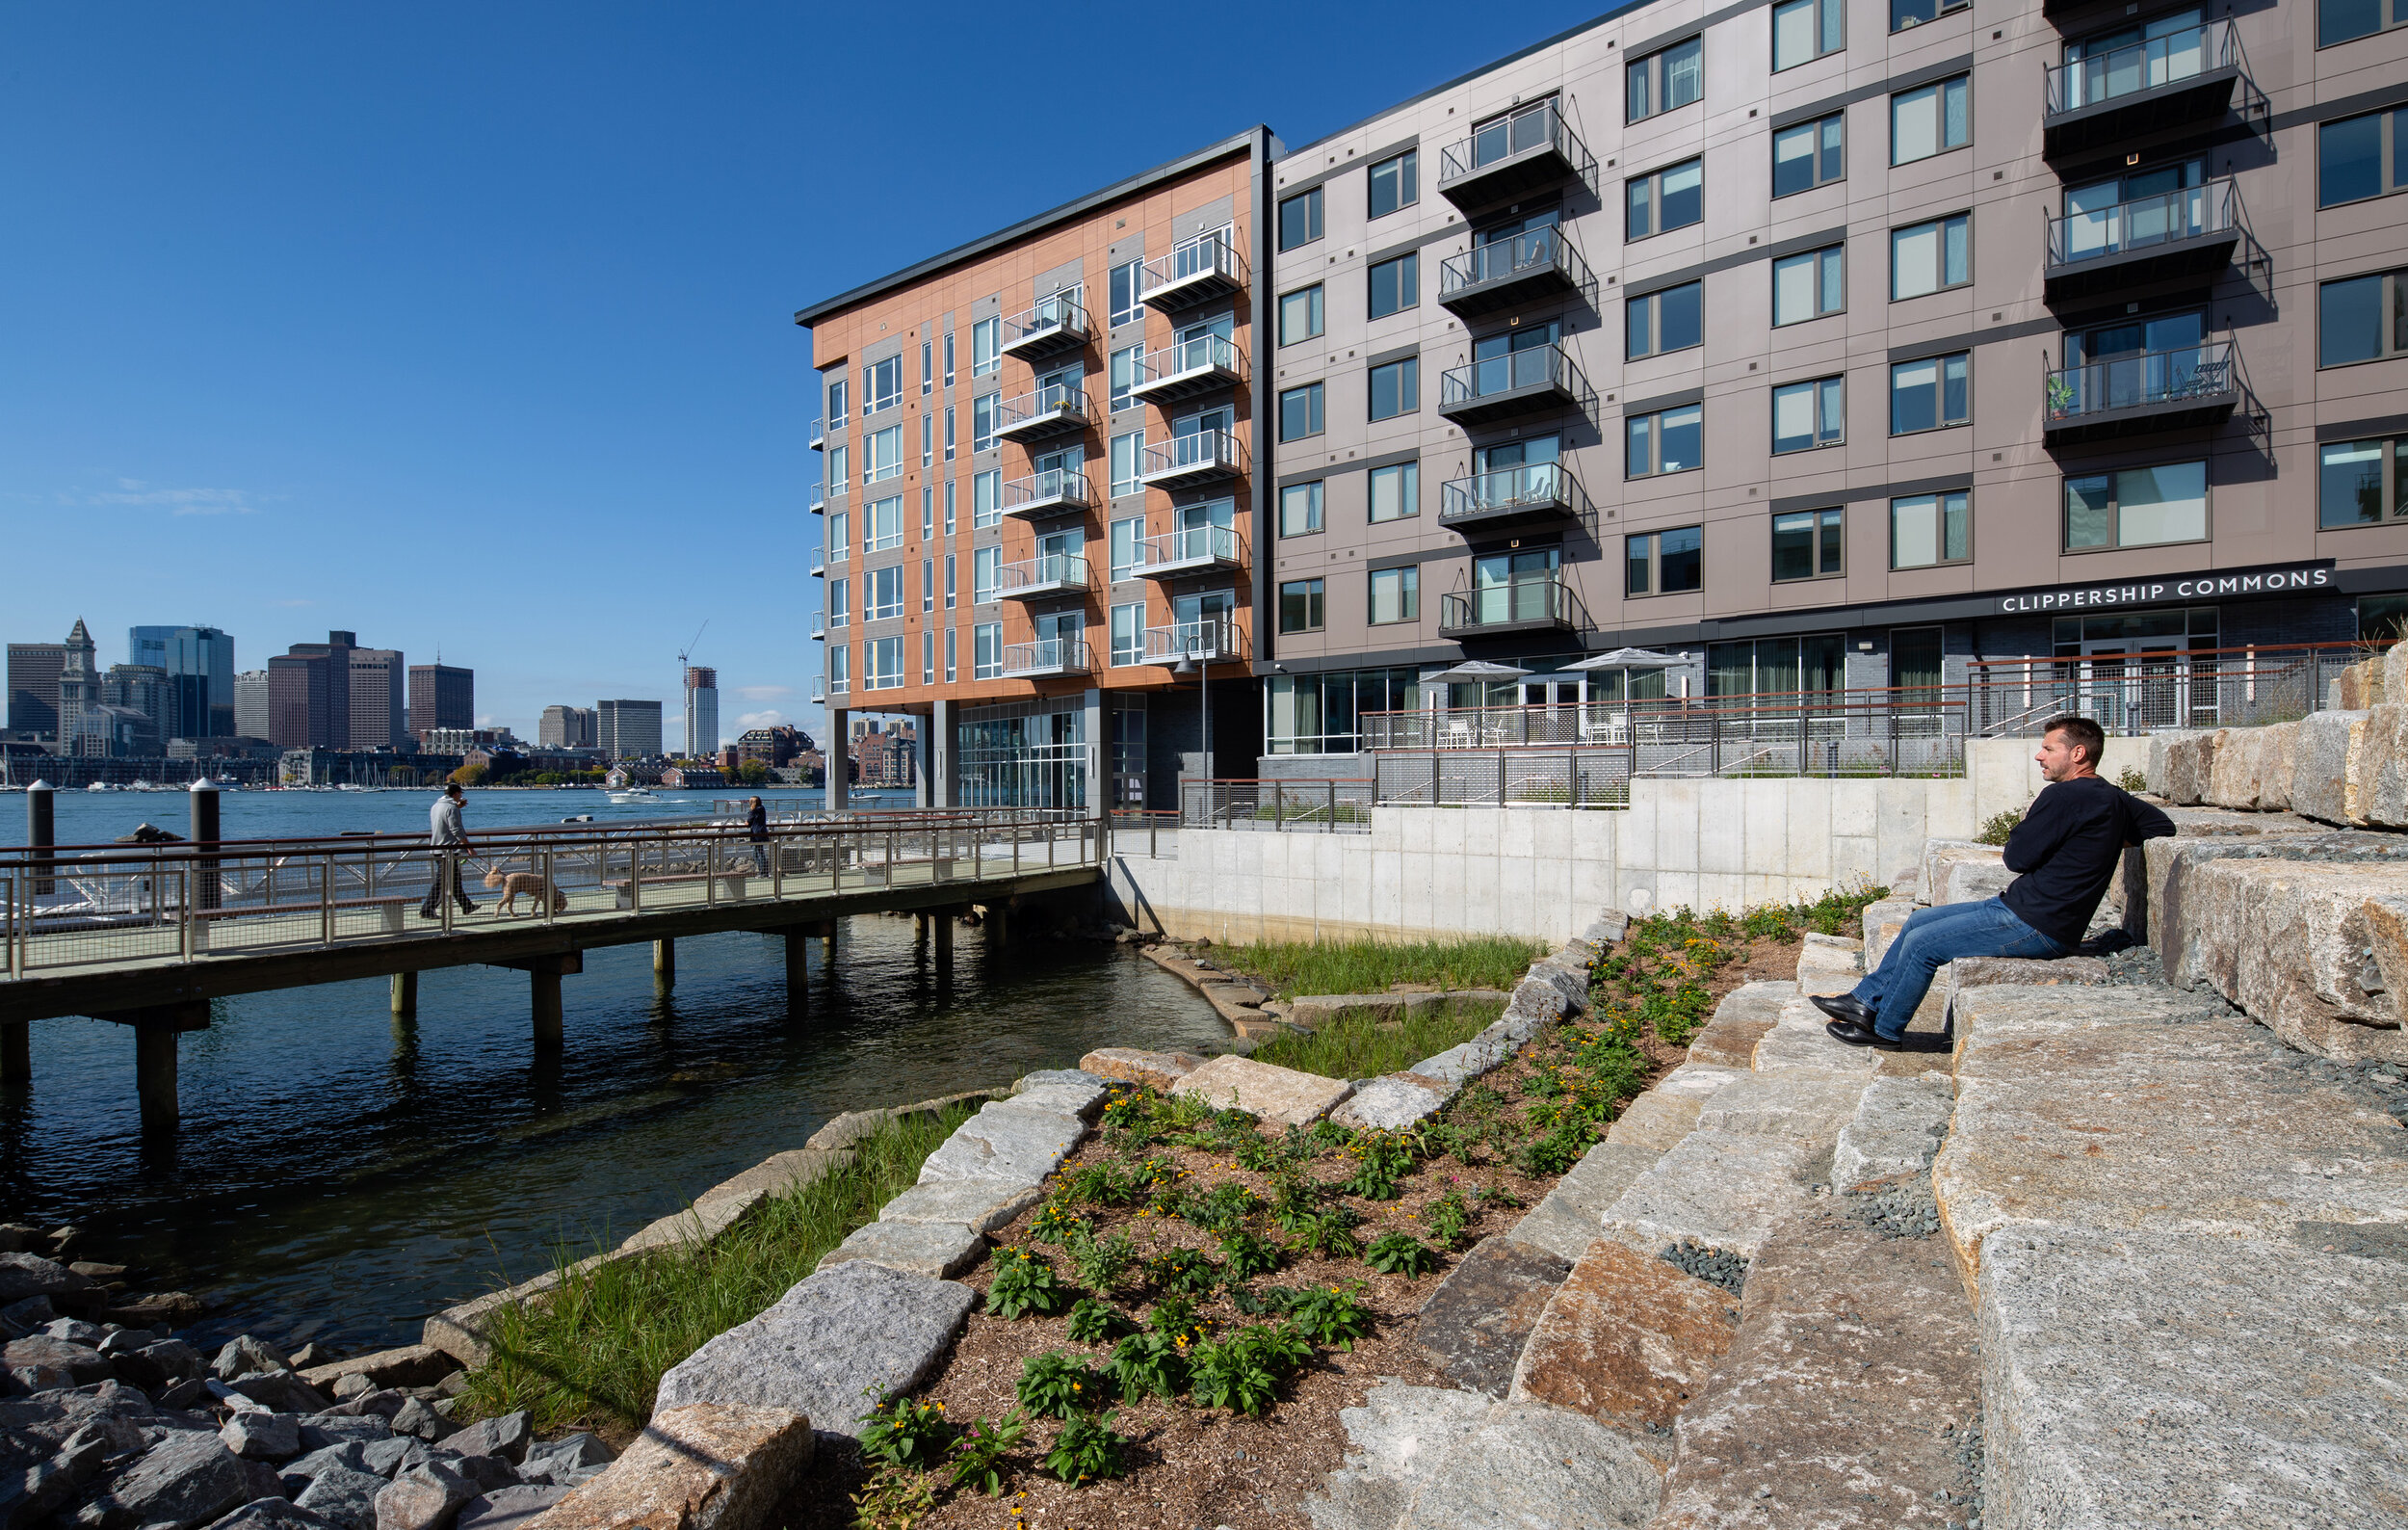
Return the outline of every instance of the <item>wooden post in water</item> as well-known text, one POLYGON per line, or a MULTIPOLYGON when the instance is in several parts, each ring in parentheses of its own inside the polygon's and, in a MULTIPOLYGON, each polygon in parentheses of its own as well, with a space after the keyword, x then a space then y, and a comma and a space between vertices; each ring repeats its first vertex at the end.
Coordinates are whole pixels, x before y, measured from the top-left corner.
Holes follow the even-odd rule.
POLYGON ((30 1021, 0 1021, 0 1084, 28 1084, 32 1077, 30 1058, 30 1021))
POLYGON ((653 942, 653 963, 656 989, 664 992, 673 989, 675 981, 675 943, 673 939, 659 939, 653 942))
POLYGON ((533 1038, 538 1050, 557 1050, 563 1044, 563 1020, 561 975, 557 967, 531 967, 530 972, 532 994, 532 1020, 533 1038))
POLYGON ((178 1038, 182 1032, 206 1028, 211 1021, 207 1000, 189 1000, 108 1015, 102 1017, 131 1026, 135 1030, 137 1053, 137 1088, 142 1130, 144 1134, 172 1133, 180 1120, 178 1094, 178 1038))
POLYGON ((419 974, 415 972, 393 973, 390 982, 390 1002, 392 1017, 397 1020, 413 1019, 417 1013, 419 974))
POLYGON ((939 975, 950 975, 953 963, 955 931, 959 910, 948 908, 935 910, 929 915, 932 922, 932 957, 939 975))

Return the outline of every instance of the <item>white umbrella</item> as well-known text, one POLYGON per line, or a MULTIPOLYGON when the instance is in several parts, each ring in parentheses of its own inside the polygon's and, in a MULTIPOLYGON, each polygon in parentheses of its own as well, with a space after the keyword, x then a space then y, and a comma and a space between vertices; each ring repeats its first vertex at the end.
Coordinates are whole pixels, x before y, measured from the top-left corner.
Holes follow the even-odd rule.
POLYGON ((1584 672, 1615 669, 1667 667, 1688 663, 1687 655, 1674 655, 1633 647, 1623 647, 1562 666, 1564 670, 1584 672))
POLYGON ((1423 677, 1423 683, 1449 682, 1466 683, 1519 679, 1533 673, 1526 669, 1480 660, 1469 660, 1444 671, 1423 677))

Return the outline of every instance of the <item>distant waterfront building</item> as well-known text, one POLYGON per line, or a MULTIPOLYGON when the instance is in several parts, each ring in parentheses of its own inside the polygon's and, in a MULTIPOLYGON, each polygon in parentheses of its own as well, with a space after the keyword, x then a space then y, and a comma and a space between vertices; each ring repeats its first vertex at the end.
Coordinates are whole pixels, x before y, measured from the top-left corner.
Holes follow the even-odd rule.
POLYGON ((566 749, 593 748, 596 744, 596 713, 594 709, 562 705, 546 707, 541 716, 538 726, 538 742, 541 747, 566 749))
POLYGON ((402 650, 359 648, 351 651, 349 670, 350 750, 399 749, 408 742, 404 712, 406 697, 406 664, 402 650))
POLYGON ((475 726, 474 681, 472 669, 437 664, 408 667, 408 727, 421 733, 430 728, 469 728, 475 726))
POLYGON ((96 648, 83 620, 79 616, 64 645, 65 658, 60 673, 58 691, 58 737, 60 753, 78 753, 73 742, 85 727, 87 715, 102 703, 96 648))
POLYGON ((169 724, 173 709, 170 677, 164 667, 150 664, 115 664, 102 676, 96 692, 99 705, 128 708, 144 715, 150 723, 152 731, 161 740, 174 735, 169 724))
POLYGON ((881 724, 877 719, 855 717, 850 720, 851 757, 855 767, 854 780, 865 786, 906 787, 916 784, 917 724, 910 721, 881 724))
POLYGON ((238 673, 232 679, 233 733, 237 737, 266 740, 271 737, 270 673, 265 669, 238 673))
POLYGON ((507 727, 486 728, 429 728, 420 730, 417 736, 421 752, 437 754, 465 753, 479 749, 513 749, 521 746, 523 741, 516 739, 507 727))
POLYGON ((596 702, 596 744, 605 758, 615 759, 657 757, 662 752, 662 703, 657 700, 626 699, 606 699, 596 702))
POLYGON ((7 646, 7 729, 13 733, 55 740, 60 732, 59 685, 68 651, 65 643, 12 643, 7 646))
POLYGON ((716 756, 720 748, 719 699, 716 669, 691 666, 684 671, 685 716, 685 758, 703 758, 716 756))
POLYGON ((162 727, 166 737, 226 737, 234 734, 234 639, 220 628, 198 625, 147 625, 129 628, 128 663, 161 667, 169 678, 170 692, 162 727))
POLYGON ((272 741, 287 748, 347 749, 351 735, 351 654, 357 646, 355 632, 333 630, 325 644, 300 644, 269 661, 272 741))
POLYGON ((738 761, 757 761, 778 768, 787 766, 805 753, 816 752, 815 744, 808 734, 792 725, 782 725, 771 727, 749 729, 742 734, 734 747, 738 761))

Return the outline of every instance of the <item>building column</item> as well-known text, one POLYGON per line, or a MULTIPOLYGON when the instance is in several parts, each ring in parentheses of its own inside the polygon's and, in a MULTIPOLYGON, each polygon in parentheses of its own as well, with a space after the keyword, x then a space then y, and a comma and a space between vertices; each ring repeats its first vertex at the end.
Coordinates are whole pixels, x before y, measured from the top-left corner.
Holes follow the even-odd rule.
POLYGON ((955 775, 956 702, 947 699, 934 700, 928 725, 929 735, 927 749, 929 788, 928 803, 931 807, 950 808, 956 805, 957 790, 955 775))
POLYGON ((1083 730, 1087 741, 1085 812, 1087 817, 1104 817, 1109 815, 1111 805, 1111 744, 1107 725, 1107 714, 1101 689, 1090 688, 1084 693, 1083 703, 1084 718, 1083 730))
POLYGON ((823 749, 825 765, 825 808, 830 812, 847 809, 849 797, 850 711, 831 707, 825 714, 828 721, 829 736, 823 749))

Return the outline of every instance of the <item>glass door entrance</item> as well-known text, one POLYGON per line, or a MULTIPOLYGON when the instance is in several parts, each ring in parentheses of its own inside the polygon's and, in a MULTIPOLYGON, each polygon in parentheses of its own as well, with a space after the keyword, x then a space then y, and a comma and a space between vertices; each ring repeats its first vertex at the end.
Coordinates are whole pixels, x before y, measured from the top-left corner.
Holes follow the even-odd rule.
POLYGON ((2160 727, 2212 727, 2218 725, 2219 660, 2211 652, 2216 646, 2217 611, 2212 607, 2055 619, 2054 634, 2054 707, 2093 717, 2109 732, 2138 733, 2160 727))

